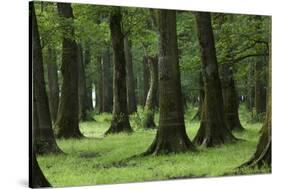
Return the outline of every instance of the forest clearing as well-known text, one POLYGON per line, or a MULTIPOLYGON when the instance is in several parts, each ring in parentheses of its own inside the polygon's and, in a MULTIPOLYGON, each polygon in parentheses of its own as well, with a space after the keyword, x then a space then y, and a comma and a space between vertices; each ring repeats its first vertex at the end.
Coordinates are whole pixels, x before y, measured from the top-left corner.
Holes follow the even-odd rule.
POLYGON ((30 63, 32 88, 30 92, 32 103, 32 124, 30 124, 31 138, 30 143, 31 187, 56 186, 72 186, 134 182, 174 179, 265 173, 271 173, 271 26, 271 17, 267 16, 217 13, 144 8, 46 2, 30 2, 30 33, 31 37, 30 52, 30 63))

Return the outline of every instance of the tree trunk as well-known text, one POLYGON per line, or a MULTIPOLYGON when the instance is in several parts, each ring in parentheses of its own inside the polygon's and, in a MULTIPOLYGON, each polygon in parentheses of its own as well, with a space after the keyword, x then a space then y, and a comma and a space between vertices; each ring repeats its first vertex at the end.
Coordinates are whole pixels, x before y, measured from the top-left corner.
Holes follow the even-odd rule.
POLYGON ((103 54, 102 59, 102 77, 103 95, 103 112, 106 112, 111 113, 112 111, 112 102, 113 104, 112 95, 112 73, 110 59, 110 52, 108 47, 103 54))
MULTIPOLYGON (((86 92, 85 105, 85 111, 89 112, 89 113, 93 111, 93 100, 92 96, 93 88, 93 83, 92 76, 85 72, 86 92)), ((85 48, 84 59, 85 71, 90 65, 91 61, 91 57, 89 45, 90 44, 86 44, 85 48)))
POLYGON ((201 119, 200 127, 194 139, 194 143, 199 145, 203 145, 209 147, 226 143, 238 140, 235 138, 227 127, 225 120, 223 108, 223 99, 221 85, 219 77, 217 60, 212 28, 211 21, 211 17, 210 13, 197 12, 196 15, 197 31, 201 54, 202 72, 204 84, 204 91, 205 91, 203 116, 201 119))
POLYGON ((78 45, 77 53, 78 59, 78 89, 79 107, 79 120, 86 121, 90 120, 89 115, 89 113, 87 109, 86 92, 86 84, 85 73, 85 69, 83 57, 83 51, 81 45, 78 45))
POLYGON ((78 69, 79 67, 78 62, 77 45, 74 39, 74 29, 72 24, 73 23, 73 15, 72 11, 71 4, 67 3, 57 3, 58 12, 60 16, 72 22, 67 24, 67 29, 68 37, 64 36, 62 44, 62 62, 61 69, 63 80, 61 96, 59 107, 57 123, 55 128, 56 134, 58 138, 79 138, 83 136, 79 129, 79 114, 78 91, 78 69))
POLYGON ((147 95, 145 107, 144 119, 143 124, 143 128, 150 129, 156 128, 156 126, 154 120, 154 113, 156 106, 157 95, 158 87, 158 58, 156 57, 148 57, 148 61, 150 74, 150 87, 147 95))
POLYGON ((126 66, 124 48, 124 37, 121 28, 122 16, 121 12, 120 7, 116 7, 111 13, 110 18, 110 31, 112 40, 113 56, 114 71, 113 76, 113 119, 110 127, 106 132, 106 134, 124 132, 131 132, 133 131, 130 125, 129 120, 127 105, 126 84, 126 66))
POLYGON ((159 94, 159 104, 160 110, 159 125, 155 139, 149 148, 143 155, 155 154, 153 155, 172 153, 178 153, 196 149, 193 146, 186 133, 182 103, 182 97, 179 66, 176 27, 176 11, 170 10, 158 10, 159 26, 159 94))
POLYGON ((42 51, 40 41, 40 39, 35 11, 34 4, 30 2, 30 10, 31 8, 30 15, 30 19, 32 27, 32 71, 32 97, 33 117, 32 122, 33 120, 32 126, 31 135, 34 140, 32 147, 36 154, 57 153, 61 152, 57 145, 52 128, 51 118, 50 113, 48 99, 45 86, 43 63, 42 51))
POLYGON ((251 112, 253 111, 254 103, 254 91, 253 82, 254 68, 253 63, 249 63, 248 68, 249 66, 248 70, 247 83, 247 99, 246 103, 247 109, 251 112))
POLYGON ((102 69, 102 60, 101 56, 98 56, 97 59, 97 75, 95 83, 95 88, 96 100, 95 98, 96 102, 95 111, 98 113, 102 113, 103 111, 103 82, 102 82, 103 80, 102 75, 103 77, 102 72, 103 72, 102 69))
POLYGON ((270 53, 269 62, 268 79, 267 100, 267 104, 266 115, 264 123, 262 130, 262 133, 260 138, 255 152, 251 158, 246 163, 242 164, 239 168, 246 167, 260 167, 264 165, 269 166, 271 169, 272 149, 271 151, 272 135, 271 131, 272 123, 272 72, 271 51, 271 43, 270 41, 269 47, 270 47, 269 51, 270 53))
POLYGON ((192 119, 193 120, 200 120, 202 116, 202 112, 204 104, 204 95, 205 97, 204 89, 204 85, 202 73, 200 70, 199 79, 199 102, 198 109, 196 113, 192 119))
POLYGON ((221 67, 221 78, 222 88, 223 100, 225 117, 226 123, 230 131, 235 130, 240 131, 244 130, 240 122, 239 115, 239 107, 238 96, 236 90, 235 83, 233 78, 233 74, 232 67, 231 67, 227 64, 223 64, 221 67))
POLYGON ((57 118, 58 107, 59 103, 59 93, 58 74, 58 70, 56 60, 56 55, 54 51, 50 47, 48 50, 48 61, 47 65, 48 75, 48 79, 49 97, 49 104, 51 116, 53 123, 55 123, 57 118))
POLYGON ((263 73, 265 69, 264 57, 258 57, 257 60, 255 67, 255 102, 256 114, 258 115, 265 112, 266 110, 266 82, 263 81, 266 79, 264 79, 262 71, 263 73))
POLYGON ((133 66, 131 48, 131 41, 129 41, 127 34, 124 38, 124 50, 126 62, 126 75, 127 93, 127 100, 128 112, 129 114, 133 113, 137 111, 136 99, 135 88, 135 83, 133 70, 133 66))
POLYGON ((145 106, 147 94, 149 89, 149 76, 150 78, 149 74, 148 61, 148 57, 144 56, 143 59, 142 65, 143 69, 142 72, 143 70, 142 85, 143 83, 142 88, 143 86, 142 93, 142 105, 145 106))
POLYGON ((29 187, 34 188, 47 187, 51 187, 51 185, 46 178, 43 173, 38 164, 35 153, 32 153, 31 161, 32 169, 30 171, 30 180, 29 187))

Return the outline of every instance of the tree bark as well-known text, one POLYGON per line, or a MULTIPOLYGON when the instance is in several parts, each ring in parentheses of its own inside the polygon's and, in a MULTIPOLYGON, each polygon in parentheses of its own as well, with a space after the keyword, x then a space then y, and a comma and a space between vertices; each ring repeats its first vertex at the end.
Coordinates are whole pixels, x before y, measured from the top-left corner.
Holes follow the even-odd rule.
POLYGON ((102 77, 103 95, 103 112, 106 112, 111 113, 112 111, 113 100, 112 97, 112 73, 110 59, 110 53, 109 48, 106 48, 106 49, 103 54, 102 59, 102 77))
POLYGON ((150 74, 150 85, 146 100, 145 107, 144 117, 143 124, 143 128, 150 129, 156 128, 156 125, 154 121, 154 113, 156 106, 157 95, 158 87, 158 58, 156 57, 148 57, 148 61, 150 74))
POLYGON ((32 27, 32 71, 32 101, 33 113, 32 118, 33 116, 32 130, 31 130, 33 141, 32 147, 36 154, 59 153, 61 152, 57 145, 52 128, 50 112, 47 94, 46 92, 44 76, 43 63, 42 50, 40 42, 40 39, 37 22, 34 5, 33 3, 30 3, 30 19, 32 27))
MULTIPOLYGON (((79 114, 78 91, 78 67, 79 69, 78 60, 78 56, 77 51, 78 53, 77 45, 74 38, 74 29, 71 23, 67 23, 67 28, 68 29, 64 28, 68 35, 63 37, 62 48, 62 62, 61 69, 63 80, 60 104, 59 103, 58 119, 55 126, 56 136, 59 138, 79 138, 83 136, 79 129, 79 114)), ((72 11, 71 4, 67 3, 57 3, 57 6, 59 14, 62 18, 69 19, 69 21, 73 22, 74 17, 72 11)))
POLYGON ((254 91, 253 82, 254 68, 253 63, 249 63, 248 68, 249 66, 248 70, 247 83, 247 99, 246 103, 247 109, 251 112, 253 111, 254 103, 254 96, 255 92, 254 91))
POLYGON ((158 28, 159 30, 159 102, 160 110, 159 125, 155 139, 144 155, 155 154, 153 155, 172 153, 178 153, 196 149, 193 146, 186 133, 182 103, 182 97, 179 66, 176 27, 176 11, 170 10, 159 10, 158 14, 159 22, 158 28))
POLYGON ((225 117, 226 123, 228 127, 229 130, 243 131, 244 129, 241 124, 240 122, 239 115, 239 107, 238 96, 236 91, 235 80, 234 82, 232 67, 231 67, 227 64, 223 64, 221 67, 221 78, 222 88, 223 100, 225 117))
POLYGON ((217 60, 215 47, 212 27, 211 22, 211 17, 210 13, 197 12, 196 15, 197 32, 201 53, 202 74, 203 76, 205 96, 204 99, 204 108, 201 120, 200 127, 194 139, 194 143, 198 145, 203 145, 207 147, 211 147, 213 146, 236 141, 237 139, 235 138, 227 127, 225 120, 223 108, 223 101, 222 90, 220 81, 219 77, 217 60))
POLYGON ((124 50, 126 62, 126 75, 127 93, 127 100, 128 112, 129 114, 133 113, 137 111, 136 99, 135 86, 135 82, 133 68, 132 56, 131 49, 131 40, 130 42, 127 35, 125 36, 124 37, 124 50))
POLYGON ((264 72, 265 68, 264 58, 262 57, 258 57, 255 66, 255 102, 256 114, 258 115, 265 112, 266 110, 266 82, 264 82, 264 77, 262 77, 263 73, 261 72, 264 72))
POLYGON ((102 66, 102 60, 101 56, 98 56, 97 59, 97 76, 95 82, 95 90, 96 98, 95 111, 98 113, 102 113, 103 111, 103 80, 103 76, 102 71, 103 73, 102 66))
POLYGON ((124 37, 121 28, 122 16, 121 12, 120 7, 118 7, 111 11, 110 20, 110 30, 112 42, 113 54, 113 63, 114 67, 113 80, 113 119, 110 127, 106 132, 106 134, 114 133, 127 132, 131 132, 133 131, 130 125, 129 120, 127 105, 126 84, 126 69, 126 63, 124 49, 124 37))
POLYGON ((50 47, 48 50, 48 61, 47 65, 48 75, 48 79, 49 97, 49 104, 51 116, 53 123, 55 123, 56 122, 58 109, 59 103, 59 93, 58 74, 58 70, 56 60, 56 55, 54 51, 50 47))

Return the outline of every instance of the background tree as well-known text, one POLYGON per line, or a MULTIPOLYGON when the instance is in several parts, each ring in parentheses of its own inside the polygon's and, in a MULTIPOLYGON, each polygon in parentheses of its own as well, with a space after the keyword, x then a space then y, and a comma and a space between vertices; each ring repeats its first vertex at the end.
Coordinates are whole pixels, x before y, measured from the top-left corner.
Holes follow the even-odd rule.
POLYGON ((205 97, 204 100, 204 108, 201 120, 200 127, 194 139, 194 143, 199 145, 203 145, 209 147, 229 142, 233 142, 237 140, 236 139, 229 130, 225 121, 223 106, 223 99, 220 80, 218 71, 218 67, 214 40, 212 27, 211 22, 211 17, 210 13, 197 12, 196 15, 197 32, 201 53, 202 74, 203 76, 205 97))
POLYGON ((63 80, 62 89, 57 120, 55 130, 57 137, 62 138, 79 138, 83 136, 79 129, 79 114, 78 91, 78 57, 77 53, 78 51, 74 36, 73 19, 74 18, 72 10, 71 4, 67 3, 57 3, 58 12, 62 19, 61 24, 64 30, 65 34, 63 38, 62 47, 62 64, 61 69, 63 80))

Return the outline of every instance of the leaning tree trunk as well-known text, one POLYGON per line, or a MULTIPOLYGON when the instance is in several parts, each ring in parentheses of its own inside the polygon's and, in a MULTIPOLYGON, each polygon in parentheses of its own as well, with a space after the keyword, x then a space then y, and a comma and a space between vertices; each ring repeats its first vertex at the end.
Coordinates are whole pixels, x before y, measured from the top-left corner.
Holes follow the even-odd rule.
POLYGON ((113 101, 112 96, 112 76, 110 58, 110 52, 109 48, 106 48, 105 52, 103 53, 102 60, 102 77, 103 95, 102 103, 103 105, 103 112, 106 112, 111 113, 112 111, 112 105, 113 101))
POLYGON ((110 31, 112 40, 113 56, 114 71, 113 78, 113 118, 110 128, 106 132, 106 134, 124 132, 131 132, 133 131, 130 125, 129 120, 127 105, 126 84, 126 63, 124 49, 124 37, 121 28, 122 16, 120 6, 112 11, 110 18, 110 31))
POLYGON ((135 82, 133 70, 133 66, 131 48, 131 41, 129 41, 127 34, 124 38, 124 50, 126 62, 126 75, 127 93, 127 100, 128 112, 129 114, 133 113, 137 111, 136 99, 135 86, 135 82))
POLYGON ((231 67, 227 64, 223 64, 221 67, 221 77, 222 89, 223 99, 225 118, 226 122, 229 129, 230 130, 243 131, 244 129, 241 124, 240 122, 239 115, 239 107, 238 96, 236 91, 235 80, 234 82, 232 67, 231 67))
POLYGON ((57 116, 59 101, 59 91, 58 74, 58 70, 56 60, 56 56, 54 50, 53 50, 49 48, 48 51, 48 61, 47 65, 48 79, 49 97, 49 104, 52 121, 55 123, 57 116))
POLYGON ((193 146, 186 133, 182 103, 182 97, 179 66, 176 27, 176 11, 170 10, 158 10, 159 26, 158 25, 159 32, 159 104, 160 110, 159 125, 155 139, 144 155, 155 154, 153 155, 172 153, 178 153, 196 149, 193 146))
POLYGON ((225 120, 223 108, 223 99, 220 80, 219 77, 217 60, 215 47, 212 27, 211 22, 211 17, 210 13, 197 12, 196 15, 197 31, 201 54, 202 72, 204 84, 205 97, 204 100, 204 108, 201 120, 200 127, 194 139, 194 143, 199 145, 203 145, 209 147, 235 141, 237 140, 232 134, 228 128, 225 120))
POLYGON ((62 49, 62 62, 61 69, 63 80, 61 96, 60 101, 57 121, 55 127, 56 134, 58 138, 79 138, 83 136, 79 129, 79 114, 78 91, 78 62, 77 45, 74 38, 73 17, 72 9, 71 4, 67 3, 57 3, 58 12, 61 17, 68 20, 67 25, 67 30, 68 36, 63 36, 62 49))
POLYGON ((154 113, 156 106, 157 95, 158 87, 158 58, 156 57, 148 57, 148 61, 150 74, 150 87, 147 95, 146 102, 144 110, 145 111, 144 113, 143 128, 150 129, 156 128, 156 126, 154 120, 154 113))
POLYGON ((251 158, 246 163, 242 164, 239 168, 248 167, 260 167, 264 165, 271 167, 272 151, 271 153, 272 147, 271 149, 272 141, 272 135, 271 131, 272 123, 272 72, 271 51, 271 43, 269 44, 270 50, 269 48, 270 55, 268 73, 268 78, 267 99, 267 103, 266 116, 262 130, 262 133, 260 138, 255 152, 251 158))
POLYGON ((34 5, 32 2, 30 5, 31 12, 30 10, 30 18, 32 29, 32 73, 32 101, 33 113, 32 118, 33 116, 32 131, 31 129, 33 141, 32 147, 36 154, 57 153, 61 152, 57 145, 52 128, 52 124, 51 119, 47 94, 46 92, 44 76, 43 63, 42 51, 40 42, 40 38, 38 28, 34 5))

